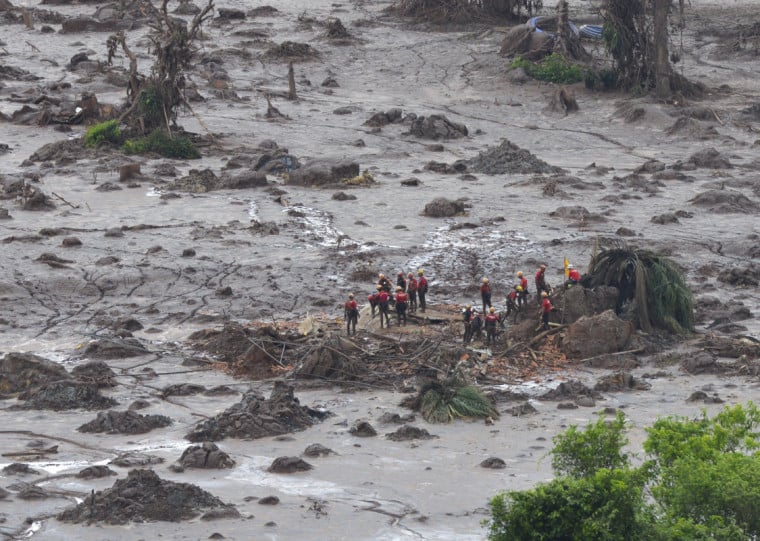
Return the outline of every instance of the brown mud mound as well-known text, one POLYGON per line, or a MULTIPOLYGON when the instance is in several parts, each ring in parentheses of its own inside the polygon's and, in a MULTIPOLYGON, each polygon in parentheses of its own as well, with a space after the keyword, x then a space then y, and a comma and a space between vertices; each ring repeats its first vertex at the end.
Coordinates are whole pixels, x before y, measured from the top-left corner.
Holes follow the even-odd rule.
POLYGON ((707 211, 720 214, 737 213, 750 214, 754 214, 760 211, 760 205, 739 192, 734 190, 727 190, 710 190, 701 193, 688 201, 694 205, 705 208, 707 211))
POLYGON ((188 337, 192 347, 197 351, 206 353, 214 357, 217 361, 228 364, 228 369, 237 376, 244 376, 254 379, 265 379, 275 376, 283 370, 280 361, 302 337, 290 333, 281 335, 279 331, 272 327, 247 327, 231 322, 220 329, 207 329, 195 332, 188 337))
POLYGON ((365 126, 374 127, 382 127, 389 124, 401 122, 403 117, 402 109, 398 108, 393 108, 387 111, 375 113, 364 123, 365 126))
POLYGON ((616 392, 636 390, 649 390, 652 385, 639 379, 627 372, 618 372, 618 373, 607 375, 599 379, 594 388, 595 390, 605 392, 616 392))
POLYGON ((162 415, 142 415, 130 410, 125 411, 115 411, 99 412, 94 420, 84 424, 77 428, 78 431, 86 433, 129 434, 141 434, 146 433, 156 428, 160 428, 168 426, 172 424, 172 419, 162 415))
POLYGON ((522 149, 505 138, 498 146, 488 149, 472 159, 458 162, 464 164, 469 171, 495 175, 504 174, 558 174, 564 171, 560 168, 552 166, 537 157, 527 150, 522 149))
POLYGON ((304 450, 303 455, 311 458, 315 458, 327 456, 331 455, 336 454, 333 450, 326 447, 320 444, 311 444, 304 450))
POLYGON ((487 469, 502 469, 506 468, 506 463, 503 459, 496 457, 489 457, 481 462, 480 466, 487 469))
POLYGON ((350 434, 357 437, 373 437, 377 435, 377 432, 374 428, 369 422, 365 421, 357 421, 349 430, 350 434))
POLYGON ((562 382, 555 388, 549 391, 540 396, 540 400, 560 401, 570 399, 574 399, 578 397, 587 397, 595 399, 602 398, 601 394, 595 390, 590 388, 578 381, 574 380, 562 382))
POLYGON ((148 354, 149 352, 141 342, 134 338, 105 338, 92 342, 85 348, 84 355, 90 358, 103 360, 128 358, 148 354))
POLYGON ((713 126, 706 125, 693 118, 682 116, 671 126, 665 129, 665 133, 672 136, 681 136, 691 140, 704 140, 718 137, 719 134, 713 126))
POLYGON ((608 220, 605 217, 599 214, 590 212, 589 210, 582 206, 562 206, 549 213, 550 217, 571 220, 583 223, 600 222, 605 222, 608 220))
POLYGON ((214 442, 203 442, 203 445, 193 445, 186 448, 180 457, 177 463, 171 467, 174 472, 180 472, 187 468, 206 469, 226 469, 231 468, 235 465, 235 461, 225 452, 220 449, 214 442))
POLYGON ((693 164, 699 168, 722 169, 728 169, 733 167, 728 158, 727 158, 714 148, 708 148, 698 151, 688 158, 688 162, 693 164))
POLYGON ((184 383, 180 384, 176 384, 170 385, 162 389, 160 396, 163 399, 173 396, 189 396, 203 393, 207 390, 204 386, 190 383, 184 383))
POLYGON ((466 126, 462 124, 453 122, 443 115, 431 115, 426 117, 422 116, 415 118, 412 122, 409 133, 414 136, 425 139, 440 140, 446 140, 462 138, 468 135, 468 130, 466 126))
POLYGON ((760 266, 754 264, 754 263, 750 263, 744 267, 735 267, 725 272, 723 272, 716 278, 721 282, 737 286, 745 286, 754 287, 760 285, 760 266))
POLYGON ((617 288, 609 286, 599 286, 589 290, 578 284, 568 289, 562 289, 553 298, 552 303, 561 310, 563 323, 570 324, 585 316, 590 316, 601 313, 607 310, 615 309, 619 293, 617 288))
POLYGON ((164 462, 164 458, 134 451, 128 451, 119 455, 110 462, 109 464, 122 467, 129 468, 140 466, 144 466, 156 464, 160 464, 164 462))
POLYGON ((133 522, 145 522, 156 521, 179 522, 197 517, 201 512, 209 510, 228 510, 239 516, 234 507, 196 486, 188 483, 179 483, 163 480, 152 470, 131 470, 126 479, 117 480, 112 488, 94 493, 82 503, 73 508, 60 513, 57 517, 60 521, 86 524, 103 523, 115 525, 133 522))
POLYGON ((703 350, 711 353, 720 357, 726 357, 739 359, 742 358, 751 361, 755 361, 760 360, 760 341, 746 337, 738 338, 709 334, 697 342, 696 346, 703 350))
POLYGON ((288 175, 287 184, 305 186, 321 186, 337 184, 358 177, 360 173, 360 166, 357 162, 348 160, 316 160, 300 167, 288 175))
POLYGON ((22 393, 18 398, 26 401, 25 403, 14 407, 14 409, 44 409, 57 411, 77 409, 94 410, 105 409, 118 405, 114 399, 101 395, 96 386, 70 381, 64 381, 47 384, 35 389, 22 393))
POLYGON ((112 387, 117 385, 116 379, 116 373, 104 362, 99 360, 97 361, 91 361, 75 367, 71 370, 71 375, 76 379, 81 382, 101 387, 112 387))
POLYGON ((634 327, 632 323, 619 318, 613 310, 608 310, 600 314, 583 317, 568 327, 562 342, 562 350, 570 359, 579 359, 623 351, 634 333, 634 327))
POLYGON ((303 359, 302 365, 295 371, 296 378, 311 379, 317 379, 335 381, 358 381, 367 373, 367 368, 358 358, 359 348, 351 341, 336 335, 331 335, 324 338, 322 343, 313 348, 303 359))
POLYGON ((439 438, 435 435, 431 435, 426 429, 419 428, 409 425, 403 425, 394 432, 386 434, 386 438, 393 441, 425 440, 439 438))
POLYGON ((425 216, 437 218, 446 217, 452 217, 464 214, 465 210, 465 205, 463 201, 459 200, 454 201, 441 197, 442 198, 437 198, 425 205, 423 212, 425 216))
POLYGON ((0 397, 4 397, 29 390, 34 387, 47 383, 70 379, 69 374, 61 365, 30 353, 18 353, 10 352, 0 362, 0 397))
POLYGON ((312 470, 314 468, 309 463, 298 457, 277 457, 266 471, 273 473, 283 473, 287 474, 312 470))
POLYGON ((117 475, 118 474, 107 466, 103 465, 96 465, 84 468, 77 473, 76 477, 80 479, 93 479, 100 478, 117 475))
POLYGON ((244 394, 242 400, 217 416, 199 423, 185 438, 192 442, 216 441, 231 437, 247 439, 253 439, 284 434, 305 429, 326 416, 317 411, 301 405, 294 396, 293 387, 283 382, 277 381, 268 400, 255 391, 249 391, 244 394))

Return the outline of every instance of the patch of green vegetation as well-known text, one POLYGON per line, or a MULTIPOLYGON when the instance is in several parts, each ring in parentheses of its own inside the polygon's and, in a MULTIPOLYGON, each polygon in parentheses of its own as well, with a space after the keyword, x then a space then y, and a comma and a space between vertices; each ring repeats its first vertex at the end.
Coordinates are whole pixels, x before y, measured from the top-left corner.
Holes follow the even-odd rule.
POLYGON ((420 405, 419 409, 424 419, 432 423, 447 423, 457 418, 485 418, 489 417, 498 418, 499 414, 490 401, 480 390, 473 386, 467 384, 459 378, 451 378, 443 382, 432 382, 423 388, 420 393, 420 405))
POLYGON ((138 98, 138 107, 143 119, 146 128, 161 126, 164 122, 164 106, 161 94, 155 86, 148 85, 140 91, 138 98))
POLYGON ((571 84, 584 80, 587 71, 582 67, 569 61, 565 56, 557 53, 553 53, 544 58, 539 62, 531 62, 517 55, 510 65, 510 69, 523 68, 527 74, 537 80, 559 84, 571 84))
POLYGON ((197 159, 201 157, 200 153, 189 138, 183 135, 171 135, 167 132, 161 129, 156 129, 147 136, 140 138, 127 140, 122 147, 123 151, 128 154, 142 154, 153 152, 168 158, 181 159, 197 159))
POLYGON ((90 147, 96 147, 104 143, 119 144, 121 141, 121 132, 118 120, 114 119, 93 125, 87 129, 84 139, 85 146, 90 147))

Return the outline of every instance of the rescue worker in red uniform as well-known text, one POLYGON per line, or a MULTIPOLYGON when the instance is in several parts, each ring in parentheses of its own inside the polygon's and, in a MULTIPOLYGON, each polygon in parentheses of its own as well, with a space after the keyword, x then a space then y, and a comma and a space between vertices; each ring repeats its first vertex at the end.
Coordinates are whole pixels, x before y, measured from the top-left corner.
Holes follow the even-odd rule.
POLYGON ((359 314, 358 309, 358 304, 354 298, 354 294, 350 293, 347 300, 344 305, 344 316, 347 326, 347 334, 351 335, 353 329, 353 334, 356 335, 356 325, 358 321, 359 314))
POLYGON ((541 300, 541 312, 542 330, 549 330, 549 315, 553 308, 548 293, 545 291, 541 293, 542 302, 541 300))
POLYGON ((528 285, 528 279, 524 275, 522 271, 517 271, 517 277, 519 280, 519 285, 522 289, 518 295, 518 306, 523 306, 527 304, 527 298, 529 294, 528 285))
POLYGON ((535 276, 535 281, 536 289, 538 297, 539 302, 541 302, 542 292, 551 293, 551 288, 546 281, 545 272, 546 268, 546 264, 541 264, 535 276))
POLYGON ((407 291, 409 298, 409 313, 415 313, 417 306, 417 297, 418 281, 414 277, 413 273, 409 272, 407 276, 407 291))
POLYGON ((516 285, 508 294, 506 298, 506 302, 507 310, 506 316, 508 317, 510 314, 515 313, 515 317, 516 319, 518 308, 518 298, 519 294, 522 290, 522 286, 516 285))
POLYGON ((418 273, 418 286, 417 291, 419 299, 419 304, 421 312, 425 313, 426 309, 426 295, 428 291, 428 282, 424 275, 424 270, 419 268, 418 273))
POLYGON ((569 272, 568 273, 568 279, 566 283, 566 287, 569 287, 573 285, 578 284, 581 278, 580 272, 572 265, 569 265, 568 268, 569 272))
POLYGON ((376 287, 376 291, 368 296, 368 300, 371 308, 371 315, 373 319, 375 317, 376 309, 378 306, 378 296, 379 292, 382 288, 382 286, 378 285, 376 287))
POLYGON ((499 322, 499 318, 495 311, 495 308, 491 307, 488 313, 485 318, 486 342, 487 344, 496 343, 496 337, 497 325, 499 322))
POLYGON ((380 286, 377 297, 377 301, 379 309, 381 324, 382 329, 385 321, 385 327, 390 327, 389 307, 390 296, 388 292, 380 286))
POLYGON ((397 322, 398 326, 401 326, 402 319, 405 326, 407 322, 407 315, 406 315, 408 304, 408 296, 406 292, 404 292, 401 286, 396 286, 396 306, 397 322))
POLYGON ((382 273, 381 272, 378 276, 378 280, 377 285, 378 285, 389 294, 391 293, 392 289, 392 285, 389 279, 382 273))
POLYGON ((491 287, 488 278, 484 277, 481 284, 480 288, 480 292, 482 301, 482 307, 483 313, 486 313, 486 310, 492 306, 491 301, 491 287))

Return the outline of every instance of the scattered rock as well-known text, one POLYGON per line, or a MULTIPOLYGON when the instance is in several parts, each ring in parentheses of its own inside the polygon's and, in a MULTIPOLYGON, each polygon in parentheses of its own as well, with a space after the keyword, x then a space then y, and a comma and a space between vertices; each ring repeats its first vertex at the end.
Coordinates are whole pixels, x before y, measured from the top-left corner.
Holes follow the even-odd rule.
POLYGON ((502 469, 506 468, 506 463, 503 459, 495 457, 491 457, 482 461, 479 465, 483 468, 490 469, 502 469))
POLYGON ((126 479, 117 480, 112 488, 96 492, 82 503, 59 514, 57 518, 63 522, 84 523, 103 523, 115 525, 136 522, 162 521, 177 522, 194 518, 206 510, 232 510, 232 515, 240 517, 232 506, 224 503, 218 498, 192 484, 161 480, 156 473, 150 470, 131 470, 126 479))
POLYGON ((465 205, 463 201, 459 200, 454 201, 441 197, 435 199, 427 204, 424 209, 423 213, 425 216, 437 218, 446 217, 451 217, 464 214, 465 210, 465 205))
POLYGON ((465 125, 453 122, 442 115, 431 115, 427 117, 423 116, 415 118, 412 122, 409 133, 414 136, 421 138, 437 140, 442 139, 447 140, 461 138, 468 135, 468 131, 465 125))
POLYGON ((690 200, 693 205, 703 207, 709 212, 722 214, 733 213, 754 214, 760 211, 760 205, 747 197, 740 192, 733 190, 709 190, 699 194, 690 200))
POLYGON ((273 473, 282 473, 287 474, 312 470, 313 466, 298 457, 277 457, 266 471, 273 473))
POLYGON ((334 451, 320 444, 311 444, 304 450, 303 455, 312 458, 322 457, 327 456, 331 454, 336 454, 334 451))
POLYGON ((760 266, 751 263, 744 267, 735 267, 720 273, 717 278, 721 282, 736 286, 745 287, 754 287, 760 285, 760 266))
POLYGON ((109 463, 113 465, 123 467, 133 467, 160 464, 164 462, 164 458, 134 451, 128 451, 119 455, 109 463))
POLYGON ((462 162, 467 169, 475 172, 494 175, 509 174, 558 174, 564 171, 560 168, 552 166, 541 160, 527 150, 522 149, 504 138, 499 145, 482 152, 476 157, 462 162))
POLYGON ((386 438, 393 441, 405 441, 421 439, 424 440, 438 438, 438 436, 432 435, 425 429, 418 428, 410 425, 403 425, 394 432, 386 434, 386 438))
POLYGON ((365 126, 374 127, 382 127, 389 124, 400 122, 402 119, 402 110, 399 108, 393 108, 388 111, 375 113, 364 123, 365 126))
POLYGON ((349 433, 357 437, 373 437, 377 435, 377 432, 368 421, 358 421, 349 429, 349 433))
POLYGON ((226 8, 218 8, 217 11, 218 19, 227 20, 242 20, 246 18, 246 13, 242 10, 238 9, 226 8))
POLYGON ((46 383, 70 379, 69 374, 61 365, 33 354, 11 352, 6 354, 0 362, 0 396, 6 397, 18 393, 23 392, 46 383))
POLYGON ((199 423, 185 438, 192 442, 215 441, 230 437, 253 439, 284 434, 304 429, 312 425, 318 417, 317 412, 299 404, 293 393, 293 387, 283 382, 277 381, 268 400, 255 391, 249 391, 244 394, 242 400, 217 416, 199 423))
POLYGON ((508 413, 516 417, 520 417, 526 415, 531 415, 537 413, 537 410, 528 402, 524 402, 524 403, 514 406, 511 408, 506 409, 504 413, 508 413))
POLYGON ((729 160, 714 148, 707 148, 694 153, 687 161, 700 168, 723 169, 729 169, 733 167, 729 160))
POLYGON ((680 368, 685 372, 692 375, 721 372, 716 367, 717 359, 716 355, 706 351, 699 351, 684 357, 680 368))
POLYGON ((38 475, 41 473, 36 470, 31 468, 28 464, 15 462, 10 464, 2 469, 2 472, 7 475, 38 475))
POLYGON ((211 442, 203 442, 203 444, 190 446, 185 449, 178 461, 178 466, 183 470, 187 468, 212 469, 224 469, 231 468, 235 465, 235 461, 225 452, 219 449, 215 443, 211 442))
POLYGON ((652 387, 649 383, 642 381, 631 374, 627 372, 620 372, 608 375, 601 377, 594 387, 595 390, 605 392, 618 392, 634 390, 648 390, 652 387))
POLYGON ((201 385, 189 383, 183 383, 181 384, 176 384, 165 387, 161 392, 161 398, 165 399, 171 396, 186 396, 198 394, 205 392, 206 388, 201 385))
POLYGON ((84 355, 90 358, 107 360, 108 359, 120 359, 149 354, 149 352, 141 342, 134 338, 104 338, 95 341, 88 344, 84 351, 84 355))
POLYGON ((347 194, 344 192, 340 191, 333 194, 331 198, 334 200, 341 201, 356 200, 357 198, 355 195, 351 194, 347 194))
POLYGON ((100 478, 117 475, 118 474, 107 466, 103 465, 96 465, 87 467, 79 471, 76 475, 77 478, 84 479, 93 479, 100 478))
POLYGON ((156 428, 161 428, 171 425, 173 422, 171 418, 161 415, 141 415, 132 410, 125 411, 115 411, 99 412, 94 420, 84 424, 77 428, 78 431, 86 433, 131 434, 141 434, 146 433, 156 428))
POLYGON ((257 503, 261 505, 277 505, 280 503, 280 499, 276 496, 270 495, 272 496, 267 496, 260 499, 259 499, 257 503))
POLYGON ((409 423, 414 421, 416 416, 412 413, 403 415, 396 413, 387 412, 380 416, 379 420, 377 421, 383 424, 400 424, 409 423))
POLYGON ((84 364, 74 367, 71 372, 71 376, 81 382, 93 385, 100 388, 107 387, 112 387, 117 385, 116 379, 116 374, 105 362, 97 360, 98 361, 90 361, 84 364))
POLYGON ((285 41, 278 45, 272 47, 264 53, 264 57, 274 60, 287 61, 307 61, 315 58, 319 56, 318 52, 308 44, 289 41, 285 41))
POLYGON ((556 209, 548 214, 552 217, 576 221, 582 223, 601 222, 605 222, 608 220, 603 216, 589 212, 584 206, 563 206, 556 209))
POLYGON ((649 220, 653 223, 661 225, 679 223, 678 217, 673 213, 666 213, 654 216, 649 220))
POLYGON ((94 410, 105 409, 118 405, 114 399, 102 396, 96 386, 72 381, 64 381, 46 384, 23 393, 18 398, 27 401, 23 404, 12 407, 16 409, 47 409, 56 411, 76 409, 94 410))
POLYGON ((328 184, 335 184, 359 176, 360 172, 360 167, 358 163, 351 161, 315 161, 301 167, 290 174, 287 180, 288 184, 307 186, 320 186, 328 184))

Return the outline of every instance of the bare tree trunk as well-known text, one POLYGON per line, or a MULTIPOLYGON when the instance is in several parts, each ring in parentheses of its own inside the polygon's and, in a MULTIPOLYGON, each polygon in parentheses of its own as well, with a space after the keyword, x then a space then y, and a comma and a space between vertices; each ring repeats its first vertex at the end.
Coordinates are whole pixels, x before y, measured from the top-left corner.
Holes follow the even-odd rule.
POLYGON ((296 88, 294 76, 294 70, 293 63, 290 61, 288 71, 288 78, 289 90, 288 99, 292 101, 297 100, 296 88))
POLYGON ((569 10, 567 0, 560 0, 557 5, 557 41, 554 49, 566 55, 569 53, 570 30, 569 25, 569 10))
POLYGON ((672 93, 671 82, 671 67, 669 59, 668 46, 668 16, 670 4, 670 0, 654 0, 653 26, 654 34, 655 63, 656 95, 661 98, 666 98, 672 93))

